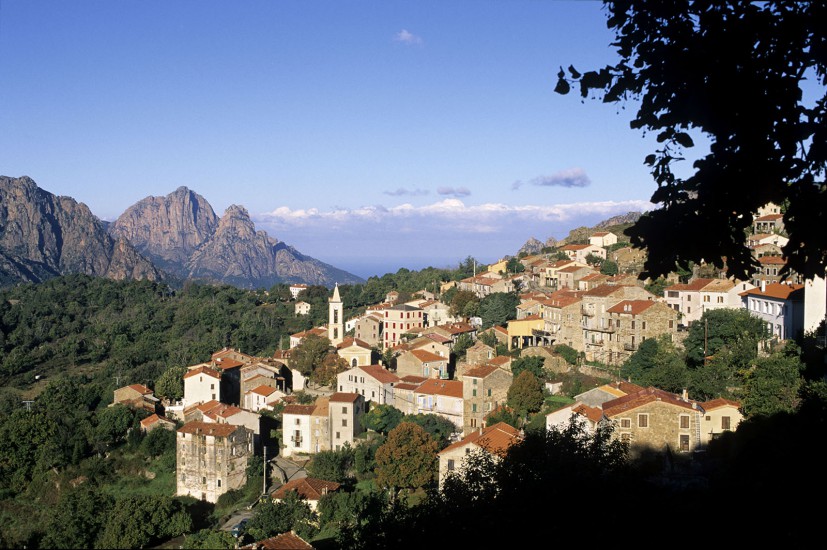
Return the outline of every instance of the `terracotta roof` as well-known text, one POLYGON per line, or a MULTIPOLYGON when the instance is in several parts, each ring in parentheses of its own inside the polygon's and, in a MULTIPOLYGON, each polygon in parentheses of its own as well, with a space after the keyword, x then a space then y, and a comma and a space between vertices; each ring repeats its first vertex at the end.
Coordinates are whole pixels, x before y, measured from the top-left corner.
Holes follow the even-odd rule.
POLYGON ((592 289, 583 292, 582 296, 597 297, 604 297, 609 296, 615 292, 623 290, 623 286, 605 283, 595 287, 592 289))
POLYGON ((543 305, 549 307, 556 307, 563 308, 582 301, 582 297, 571 295, 566 296, 562 295, 558 297, 550 297, 549 299, 542 301, 543 305))
POLYGON ((515 323, 526 321, 530 321, 543 320, 542 316, 535 314, 531 314, 533 315, 528 315, 525 317, 521 319, 513 319, 507 322, 510 323, 508 324, 515 323))
POLYGON ((201 403, 195 406, 195 408, 202 412, 207 412, 222 404, 216 400, 211 400, 206 402, 201 403))
POLYGON ((196 368, 188 371, 183 377, 183 380, 199 374, 205 374, 214 378, 220 379, 221 375, 220 371, 218 371, 210 367, 206 366, 200 366, 196 368))
POLYGON ((355 402, 359 398, 359 394, 355 393, 343 392, 336 392, 330 396, 329 401, 332 402, 355 402))
POLYGON ((202 435, 221 437, 226 437, 232 434, 238 429, 244 429, 243 427, 230 424, 207 423, 200 421, 191 421, 177 430, 180 433, 202 435))
POLYGON ((349 347, 354 346, 366 349, 371 349, 370 344, 360 339, 349 337, 344 339, 341 343, 337 345, 337 349, 343 349, 349 347))
POLYGON ((706 411, 710 411, 721 407, 730 406, 740 408, 740 403, 730 400, 722 398, 717 398, 712 400, 701 403, 702 408, 706 411))
POLYGON ((590 244, 569 244, 571 245, 566 245, 562 247, 561 246, 561 250, 570 250, 574 251, 581 250, 594 246, 590 244))
POLYGON ((603 410, 598 407, 591 407, 585 404, 580 403, 573 407, 572 411, 585 417, 590 421, 595 424, 599 422, 602 418, 603 414, 603 410))
POLYGON ((727 279, 714 279, 701 290, 704 292, 725 292, 730 290, 736 286, 736 283, 731 280, 727 279))
POLYGON ((437 333, 428 333, 423 335, 428 338, 437 343, 445 344, 452 341, 452 339, 448 337, 441 335, 437 333))
POLYGON ((126 386, 141 394, 142 395, 152 394, 153 392, 154 391, 145 386, 140 384, 132 384, 128 386, 126 386))
POLYGON ((502 356, 498 356, 491 359, 488 362, 489 365, 499 366, 503 366, 510 363, 512 360, 512 358, 508 356, 504 355, 502 356))
POLYGON ((495 325, 491 328, 495 331, 506 334, 507 336, 507 328, 500 325, 495 325))
POLYGON ((592 236, 601 236, 599 237, 605 236, 611 234, 608 232, 596 232, 591 235, 592 236))
POLYGON ((360 370, 371 376, 381 383, 395 383, 399 381, 398 377, 380 365, 370 365, 366 366, 354 367, 360 370))
POLYGON ((652 300, 624 300, 607 309, 608 313, 628 314, 637 315, 649 308, 653 306, 656 302, 652 300))
POLYGON ((640 391, 617 398, 603 403, 603 411, 606 416, 610 417, 618 415, 640 407, 646 404, 659 401, 687 409, 694 410, 691 402, 684 401, 676 395, 653 387, 649 387, 640 391))
POLYGON ((786 265, 786 260, 782 256, 774 255, 770 255, 764 256, 758 258, 759 263, 763 264, 774 265, 786 265))
POLYGON ((796 300, 803 299, 804 293, 804 284, 773 283, 768 283, 763 291, 758 287, 738 294, 740 297, 751 296, 765 297, 786 300, 796 300))
POLYGON ((463 376, 477 378, 483 378, 494 372, 501 370, 496 366, 492 365, 490 364, 477 366, 466 371, 463 376))
POLYGON ((406 375, 401 378, 399 382, 405 383, 414 384, 418 385, 429 379, 426 377, 414 375, 406 375))
POLYGON ((574 266, 569 266, 562 268, 558 270, 558 273, 574 273, 581 270, 590 270, 593 268, 583 266, 573 265, 574 266))
POLYGON ((761 216, 755 219, 754 221, 758 222, 759 221, 775 221, 783 219, 783 215, 781 214, 766 214, 768 215, 761 216))
POLYGON ((447 358, 438 355, 426 350, 416 349, 409 352, 411 354, 417 359, 422 362, 447 361, 447 358))
POLYGON ((421 382, 417 383, 407 383, 401 382, 394 385, 395 391, 402 390, 406 390, 413 391, 417 389, 421 384, 421 382))
POLYGON ((276 388, 269 386, 265 385, 261 385, 249 391, 252 393, 255 393, 266 397, 277 391, 276 388))
POLYGON ((474 444, 491 454, 495 454, 499 456, 504 455, 508 448, 522 438, 520 432, 515 428, 503 422, 499 422, 480 431, 476 431, 471 433, 458 442, 448 446, 438 454, 442 454, 450 451, 470 444, 474 444))
POLYGON ((311 415, 315 409, 315 405, 310 405, 288 404, 283 410, 283 414, 306 415, 311 415))
POLYGON ((271 494, 272 499, 281 499, 285 497, 287 493, 292 490, 297 492, 300 496, 308 500, 319 500, 322 496, 328 492, 336 491, 340 487, 340 483, 309 477, 305 477, 290 481, 284 484, 271 494))
POLYGON ((158 422, 164 422, 174 424, 175 422, 163 416, 159 416, 158 414, 153 414, 148 417, 141 420, 140 423, 143 427, 147 427, 158 422))
POLYGON ((420 385, 416 392, 424 394, 442 395, 450 397, 461 398, 463 397, 462 388, 462 382, 458 380, 451 380, 429 379, 420 385))
POLYGON ((436 327, 447 331, 452 334, 458 334, 476 331, 476 328, 467 323, 447 323, 449 324, 438 325, 436 327))
POLYGON ((318 397, 313 405, 313 412, 310 414, 313 416, 328 416, 329 412, 329 405, 330 397, 318 397))

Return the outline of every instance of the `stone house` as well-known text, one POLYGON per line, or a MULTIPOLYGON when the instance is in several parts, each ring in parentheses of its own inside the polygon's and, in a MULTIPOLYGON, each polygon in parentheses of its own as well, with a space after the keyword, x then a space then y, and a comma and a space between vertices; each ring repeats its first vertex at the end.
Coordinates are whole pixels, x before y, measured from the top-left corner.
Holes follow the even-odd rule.
POLYGON ((462 430, 465 435, 486 426, 485 417, 499 406, 507 401, 507 393, 513 381, 513 374, 509 371, 490 365, 482 365, 469 368, 462 376, 463 418, 462 430))
MULTIPOLYGON (((583 347, 577 350, 585 352, 586 360, 595 360, 610 364, 618 362, 615 354, 619 349, 608 349, 606 344, 615 330, 613 326, 609 326, 609 316, 608 309, 624 300, 655 300, 655 296, 637 285, 615 284, 605 284, 588 291, 582 292, 580 328, 582 332, 583 347)), ((614 346, 622 350, 623 346, 614 346)))
POLYGON ((161 416, 157 414, 152 414, 152 415, 140 421, 140 428, 142 432, 147 433, 154 429, 159 427, 163 429, 174 430, 176 426, 176 422, 164 416, 161 416))
POLYGON ((442 357, 434 353, 423 349, 417 349, 409 351, 405 351, 396 358, 396 375, 399 376, 411 375, 422 376, 426 378, 436 378, 445 379, 449 378, 448 365, 448 357, 442 357))
POLYGON ((363 396, 365 400, 378 404, 394 404, 394 385, 400 381, 398 376, 379 365, 369 365, 354 367, 338 374, 336 384, 339 392, 357 393, 363 396))
MULTIPOLYGON (((281 486, 270 495, 274 502, 278 503, 287 496, 287 492, 295 491, 309 506, 313 512, 317 510, 320 499, 324 496, 338 490, 342 486, 338 483, 311 477, 305 477, 289 481, 281 486)), ((288 548, 301 548, 298 546, 291 546, 288 548)))
POLYGON ((145 410, 151 413, 162 412, 162 408, 159 399, 154 396, 153 390, 141 384, 132 384, 114 390, 114 395, 113 404, 121 404, 133 409, 145 410))
POLYGON ((604 420, 614 423, 615 429, 613 436, 630 444, 630 449, 634 456, 646 451, 663 451, 667 448, 675 452, 688 453, 703 447, 702 435, 704 410, 698 403, 653 387, 649 387, 640 391, 602 403, 604 420))
POLYGON ((428 379, 413 391, 417 407, 417 414, 436 414, 452 422, 456 427, 457 433, 463 429, 463 382, 458 380, 446 380, 428 379))
POLYGON ((406 415, 411 414, 417 414, 417 404, 415 392, 427 379, 420 376, 413 376, 409 375, 401 378, 394 388, 394 401, 392 405, 406 415))
POLYGON ((510 446, 522 440, 523 433, 502 421, 486 428, 481 427, 464 436, 461 440, 450 445, 438 453, 439 466, 438 477, 440 488, 444 479, 449 473, 461 468, 467 456, 477 452, 484 452, 498 458, 504 457, 510 446))
POLYGON ((450 315, 450 306, 438 300, 428 300, 417 306, 424 311, 424 326, 431 327, 443 324, 458 322, 462 321, 462 317, 450 315))
POLYGON ((470 365, 480 365, 485 363, 497 355, 494 348, 485 344, 481 340, 477 340, 471 347, 466 350, 466 362, 470 365))
POLYGON ((376 313, 363 316, 356 324, 355 331, 355 338, 366 343, 372 347, 380 347, 383 341, 382 336, 383 322, 383 318, 380 314, 376 313))
POLYGON ((778 213, 779 214, 768 214, 756 217, 753 222, 753 233, 763 233, 784 232, 785 228, 782 214, 778 213))
POLYGON ((579 321, 581 317, 581 300, 580 293, 565 292, 557 291, 543 302, 543 311, 544 329, 555 344, 564 344, 578 350, 583 350, 583 333, 579 321))
POLYGON ((619 380, 593 388, 574 396, 576 402, 585 404, 590 407, 602 407, 603 403, 629 394, 636 393, 643 390, 644 388, 635 384, 621 380, 619 380))
POLYGON ((329 397, 329 415, 331 440, 328 447, 332 450, 339 450, 343 444, 347 443, 353 445, 357 436, 363 432, 362 421, 365 411, 365 401, 362 395, 353 393, 336 392, 329 397))
POLYGON ((677 334, 678 314, 664 303, 650 300, 624 300, 606 310, 609 315, 603 343, 605 349, 602 356, 607 364, 621 364, 633 353, 637 350, 640 344, 648 338, 656 338, 663 335, 669 335, 671 339, 677 334))
POLYGON ((590 290, 609 281, 610 276, 594 271, 582 277, 577 282, 577 290, 584 291, 590 290))
POLYGON ((572 265, 559 269, 557 272, 558 280, 556 289, 561 289, 565 288, 573 290, 579 290, 579 282, 585 277, 597 273, 591 266, 584 266, 572 265))
POLYGON ((176 496, 187 496, 213 503, 223 494, 231 490, 242 488, 247 482, 246 470, 249 457, 252 453, 252 432, 243 426, 209 423, 195 421, 187 423, 177 430, 176 451, 176 496))
POLYGON ((735 309, 742 307, 740 293, 755 287, 751 283, 727 279, 697 278, 687 283, 681 283, 670 285, 664 289, 663 301, 670 307, 679 313, 679 321, 681 325, 687 326, 692 322, 700 319, 705 311, 709 310, 726 308, 735 309))
POLYGON ((508 321, 507 329, 508 333, 508 342, 507 346, 509 350, 534 346, 539 345, 549 345, 552 340, 551 335, 545 331, 545 321, 540 315, 532 315, 521 319, 516 319, 508 321))
MULTIPOLYGON (((781 256, 766 255, 758 258, 759 266, 757 270, 752 275, 752 282, 756 287, 760 286, 762 281, 767 283, 776 282, 781 282, 782 271, 787 265, 786 259, 781 256)), ((797 284, 803 284, 804 280, 799 274, 793 271, 787 277, 786 282, 791 282, 797 284)))
POLYGON ((300 283, 290 284, 289 290, 293 299, 297 299, 300 293, 308 288, 308 285, 300 283))
POLYGON ((290 371, 284 362, 273 359, 265 359, 242 367, 240 371, 240 392, 242 396, 251 390, 262 385, 266 385, 285 393, 289 390, 288 383, 288 378, 292 378, 290 371))
POLYGON ((246 392, 244 396, 244 408, 253 412, 258 412, 263 409, 272 410, 274 405, 282 400, 282 398, 287 395, 271 386, 267 385, 261 385, 246 392))

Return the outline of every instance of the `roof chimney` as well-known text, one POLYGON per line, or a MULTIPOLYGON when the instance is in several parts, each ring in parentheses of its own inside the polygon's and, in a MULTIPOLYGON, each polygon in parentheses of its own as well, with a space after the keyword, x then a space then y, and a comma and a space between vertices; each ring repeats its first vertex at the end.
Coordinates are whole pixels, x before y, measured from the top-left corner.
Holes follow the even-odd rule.
POLYGON ((763 279, 761 281, 761 287, 760 285, 761 291, 762 293, 766 291, 766 281, 767 280, 763 279))

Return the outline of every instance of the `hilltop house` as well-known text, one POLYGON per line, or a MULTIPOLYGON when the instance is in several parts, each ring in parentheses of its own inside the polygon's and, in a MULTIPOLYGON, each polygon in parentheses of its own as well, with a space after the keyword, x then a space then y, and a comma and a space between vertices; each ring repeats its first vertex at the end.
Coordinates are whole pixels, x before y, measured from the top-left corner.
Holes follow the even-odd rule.
POLYGON ((503 422, 500 422, 489 427, 476 430, 468 434, 461 440, 450 445, 438 453, 439 463, 439 470, 438 474, 440 488, 444 479, 449 473, 461 468, 467 456, 477 452, 484 452, 498 458, 503 457, 510 446, 522 440, 523 434, 518 430, 503 422))

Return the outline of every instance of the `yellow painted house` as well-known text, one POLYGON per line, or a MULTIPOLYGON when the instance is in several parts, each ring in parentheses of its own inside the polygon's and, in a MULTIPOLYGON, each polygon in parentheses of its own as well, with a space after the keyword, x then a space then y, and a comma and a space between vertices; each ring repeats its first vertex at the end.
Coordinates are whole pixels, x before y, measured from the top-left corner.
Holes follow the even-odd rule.
POLYGON ((509 321, 507 326, 508 338, 508 349, 511 350, 517 348, 530 347, 550 344, 550 334, 545 331, 545 321, 541 315, 530 315, 521 319, 517 319, 509 321))

